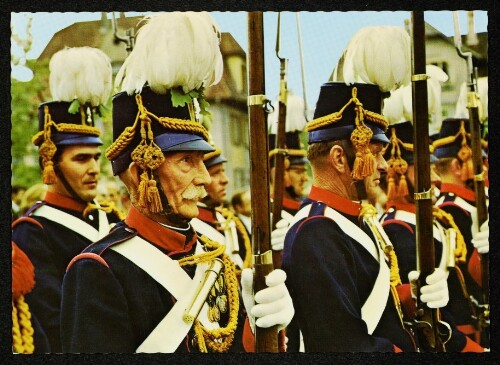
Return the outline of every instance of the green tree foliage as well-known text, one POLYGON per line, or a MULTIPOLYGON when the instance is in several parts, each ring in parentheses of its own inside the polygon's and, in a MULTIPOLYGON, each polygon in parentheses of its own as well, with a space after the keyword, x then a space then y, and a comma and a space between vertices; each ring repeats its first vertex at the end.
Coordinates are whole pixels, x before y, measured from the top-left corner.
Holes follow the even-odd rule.
POLYGON ((34 77, 29 82, 21 82, 11 77, 11 134, 12 146, 11 150, 12 158, 12 184, 18 184, 29 187, 41 180, 41 173, 38 161, 38 150, 31 142, 32 137, 38 132, 38 105, 45 100, 47 100, 48 86, 48 62, 43 62, 37 63, 33 60, 26 60, 26 66, 34 71, 34 77))

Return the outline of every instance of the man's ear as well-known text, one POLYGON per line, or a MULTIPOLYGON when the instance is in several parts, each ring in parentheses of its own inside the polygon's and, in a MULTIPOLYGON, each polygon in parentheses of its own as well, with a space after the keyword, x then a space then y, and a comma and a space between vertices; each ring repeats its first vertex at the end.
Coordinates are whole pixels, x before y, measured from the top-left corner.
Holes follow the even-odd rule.
POLYGON ((457 158, 453 158, 453 159, 450 164, 450 170, 452 174, 460 177, 462 172, 460 171, 462 170, 460 162, 457 158))
POLYGON ((130 180, 133 183, 136 188, 138 188, 140 183, 140 175, 141 173, 140 168, 137 164, 136 162, 131 162, 128 168, 127 174, 128 172, 130 180))
POLYGON ((328 158, 328 163, 340 173, 345 173, 346 171, 346 164, 345 153, 342 147, 338 145, 334 145, 330 150, 328 158))

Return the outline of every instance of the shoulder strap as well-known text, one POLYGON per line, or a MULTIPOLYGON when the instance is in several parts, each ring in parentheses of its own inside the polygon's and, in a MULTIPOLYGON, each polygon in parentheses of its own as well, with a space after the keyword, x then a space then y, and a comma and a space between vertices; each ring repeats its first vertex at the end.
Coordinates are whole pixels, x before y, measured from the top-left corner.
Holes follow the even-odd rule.
POLYGON ((62 225, 70 229, 93 242, 94 242, 105 236, 109 231, 109 224, 105 213, 99 210, 99 231, 84 221, 74 216, 55 208, 46 205, 42 205, 31 213, 34 216, 42 217, 62 225))
MULTIPOLYGON (((109 248, 119 253, 141 268, 160 284, 177 299, 176 303, 164 318, 138 348, 136 352, 174 352, 190 330, 193 323, 187 323, 182 318, 192 299, 199 284, 203 279, 203 274, 208 268, 208 263, 198 263, 194 277, 192 280, 179 265, 177 261, 173 260, 151 244, 138 236, 118 245, 109 248)), ((207 304, 205 303, 197 318, 206 328, 217 328, 218 324, 207 319, 207 304)), ((202 247, 198 242, 196 248, 197 253, 203 251, 202 247)))
MULTIPOLYGON (((368 333, 372 334, 378 324, 385 309, 390 290, 390 271, 388 266, 385 261, 385 256, 378 244, 374 243, 370 237, 360 228, 332 208, 327 206, 324 210, 324 216, 334 220, 342 229, 347 234, 369 252, 379 263, 379 272, 371 292, 361 309, 361 316, 367 325, 368 333)), ((301 220, 316 213, 318 208, 315 204, 323 204, 321 203, 315 203, 304 206, 295 216, 291 226, 301 220)))
MULTIPOLYGON (((241 270, 244 266, 243 260, 237 251, 233 253, 234 245, 228 245, 228 241, 236 242, 237 246, 238 239, 235 227, 234 228, 234 234, 237 236, 232 238, 228 237, 229 232, 226 230, 224 235, 216 229, 198 218, 194 218, 189 222, 193 228, 199 235, 203 235, 207 237, 211 240, 217 242, 226 244, 225 252, 241 270)), ((224 219, 221 214, 217 212, 217 214, 221 216, 223 220, 224 219)), ((228 228, 233 231, 232 227, 228 228)))

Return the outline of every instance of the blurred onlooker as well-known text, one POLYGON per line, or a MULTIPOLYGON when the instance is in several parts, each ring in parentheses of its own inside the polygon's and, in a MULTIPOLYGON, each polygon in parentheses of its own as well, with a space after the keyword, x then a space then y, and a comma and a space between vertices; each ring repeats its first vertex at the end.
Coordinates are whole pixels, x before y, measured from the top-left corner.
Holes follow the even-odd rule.
POLYGON ((120 207, 119 207, 121 211, 125 214, 127 214, 130 208, 131 204, 130 195, 125 185, 122 185, 119 190, 120 207))
POLYGON ((26 190, 22 196, 19 206, 19 217, 24 215, 29 208, 34 205, 37 201, 41 201, 44 197, 47 190, 47 185, 41 183, 37 183, 32 186, 26 190))
POLYGON ((20 215, 20 208, 21 198, 25 191, 26 191, 26 187, 17 184, 12 186, 11 194, 12 208, 12 218, 15 219, 19 217, 20 215))
POLYGON ((251 201, 250 190, 246 189, 238 192, 233 195, 231 202, 233 208, 237 215, 240 219, 249 233, 251 233, 251 201))
POLYGON ((117 182, 113 180, 106 180, 105 183, 106 188, 107 192, 106 199, 107 201, 112 202, 119 208, 121 208, 120 205, 120 188, 117 182))

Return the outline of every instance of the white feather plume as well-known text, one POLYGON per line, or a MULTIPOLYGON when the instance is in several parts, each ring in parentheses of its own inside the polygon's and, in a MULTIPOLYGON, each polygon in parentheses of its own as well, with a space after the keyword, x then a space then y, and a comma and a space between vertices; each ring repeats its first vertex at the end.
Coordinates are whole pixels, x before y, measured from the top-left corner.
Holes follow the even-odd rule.
POLYGON ((432 135, 438 133, 441 127, 443 117, 442 112, 442 101, 441 97, 442 93, 442 84, 448 80, 448 76, 440 67, 433 65, 426 65, 426 74, 430 77, 427 81, 428 102, 429 124, 429 134, 432 135))
MULTIPOLYGON (((441 96, 442 88, 441 83, 447 81, 448 77, 444 71, 438 67, 433 65, 426 65, 426 74, 430 77, 427 81, 428 108, 429 118, 429 135, 439 132, 440 127, 442 120, 442 113, 441 96)), ((406 121, 413 121, 412 93, 412 89, 411 85, 407 85, 391 92, 391 96, 384 100, 383 114, 388 120, 391 125, 406 121)))
MULTIPOLYGON (((302 97, 295 95, 291 89, 289 89, 287 94, 286 117, 286 132, 303 131, 307 123, 304 113, 304 101, 302 97)), ((268 116, 269 134, 277 134, 277 130, 279 111, 279 97, 277 97, 275 103, 275 109, 268 116)))
POLYGON ((202 86, 208 87, 219 82, 222 76, 223 66, 222 55, 219 48, 220 38, 219 28, 209 14, 205 12, 172 12, 152 15, 145 18, 145 23, 138 31, 135 47, 125 61, 118 73, 114 84, 118 87, 121 82, 121 90, 130 94, 141 91, 143 86, 148 83, 152 90, 160 94, 165 94, 170 88, 181 87, 185 93, 202 86))
POLYGON ((332 75, 332 81, 342 81, 348 84, 357 83, 377 84, 382 92, 387 92, 396 89, 401 86, 409 84, 410 80, 411 60, 411 38, 403 28, 395 26, 370 26, 362 29, 355 34, 348 44, 332 75))
POLYGON ((70 102, 77 98, 81 105, 88 103, 95 107, 106 102, 110 94, 112 86, 112 69, 109 57, 99 49, 90 47, 75 47, 73 48, 66 48, 55 53, 52 57, 49 64, 50 75, 49 80, 50 89, 52 96, 55 101, 63 101, 70 102))
MULTIPOLYGON (((480 77, 477 81, 477 92, 479 96, 480 100, 479 113, 480 120, 484 122, 488 119, 488 77, 480 77)), ((455 112, 455 118, 468 118, 469 116, 467 106, 467 96, 468 88, 466 84, 467 83, 463 83, 460 88, 459 96, 457 102, 455 112)))
POLYGON ((402 87, 398 89, 393 91, 392 90, 390 97, 384 99, 383 109, 382 113, 388 121, 389 125, 392 125, 404 122, 407 120, 404 116, 404 102, 405 92, 407 89, 412 90, 406 87, 402 87))

